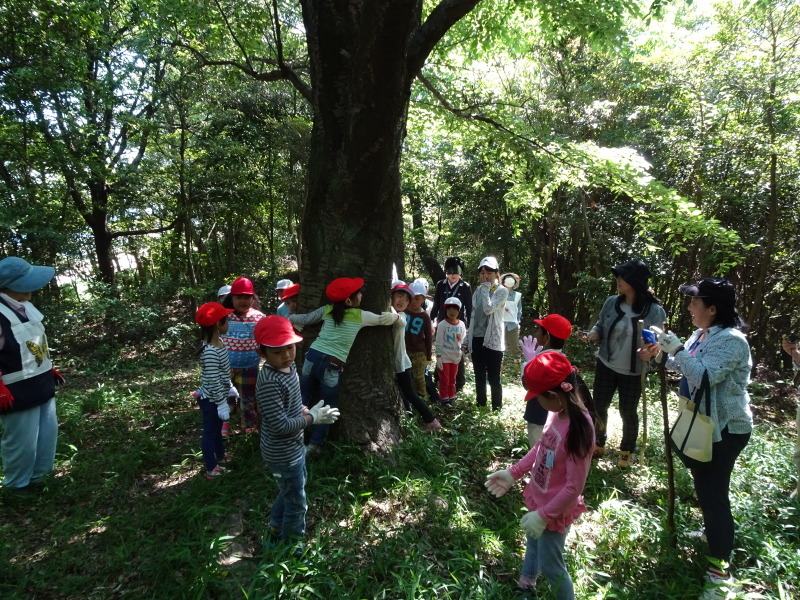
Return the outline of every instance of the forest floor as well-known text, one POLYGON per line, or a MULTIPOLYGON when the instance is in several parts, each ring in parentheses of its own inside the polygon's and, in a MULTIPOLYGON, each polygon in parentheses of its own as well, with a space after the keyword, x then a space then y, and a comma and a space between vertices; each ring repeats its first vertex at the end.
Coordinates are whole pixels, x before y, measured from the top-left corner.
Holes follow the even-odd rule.
MULTIPOLYGON (((44 491, 32 498, 0 493, 0 598, 32 600, 130 598, 455 598, 510 599, 525 547, 518 523, 522 508, 522 485, 497 500, 482 487, 487 474, 520 459, 527 450, 523 418, 524 393, 511 366, 504 377, 505 408, 497 414, 475 407, 471 381, 456 408, 438 412, 444 428, 439 435, 423 435, 418 419, 402 418, 403 442, 386 455, 365 455, 345 444, 331 443, 327 455, 309 460, 308 553, 299 563, 286 551, 262 548, 263 531, 276 487, 261 465, 256 435, 235 435, 229 445, 236 458, 231 473, 211 482, 203 477, 199 449, 199 413, 189 397, 198 377, 192 360, 130 354, 102 371, 73 372, 59 398, 60 435, 57 470, 44 491)), ((608 455, 593 464, 584 494, 589 511, 574 524, 567 541, 568 564, 579 598, 696 598, 700 592, 704 545, 697 534, 702 526, 689 475, 681 465, 675 465, 677 527, 674 546, 666 527, 667 475, 658 384, 652 376, 647 397, 649 442, 630 470, 617 469, 615 448, 621 426, 612 406, 608 455)), ((738 527, 734 566, 749 598, 800 598, 800 506, 786 497, 796 481, 792 461, 796 401, 792 387, 762 369, 753 388, 757 427, 735 470, 731 496, 738 527)), ((549 597, 546 584, 541 583, 541 598, 549 597)))

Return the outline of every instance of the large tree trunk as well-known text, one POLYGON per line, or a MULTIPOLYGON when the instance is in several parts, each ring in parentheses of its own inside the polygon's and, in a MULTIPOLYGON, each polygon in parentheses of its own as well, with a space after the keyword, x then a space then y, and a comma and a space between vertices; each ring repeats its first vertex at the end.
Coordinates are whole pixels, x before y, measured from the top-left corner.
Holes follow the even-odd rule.
MULTIPOLYGON (((406 48, 417 17, 408 0, 396 0, 359 7, 356 3, 303 1, 303 11, 311 63, 314 117, 309 165, 308 193, 303 224, 301 310, 312 309, 325 302, 324 289, 328 282, 338 276, 363 277, 366 283, 362 308, 378 312, 387 310, 392 263, 396 260, 398 222, 401 218, 399 164, 411 80, 406 63, 406 48)), ((342 414, 338 429, 343 438, 372 450, 384 448, 398 440, 399 397, 394 377, 390 328, 378 327, 361 331, 352 349, 344 372, 339 404, 342 414)))

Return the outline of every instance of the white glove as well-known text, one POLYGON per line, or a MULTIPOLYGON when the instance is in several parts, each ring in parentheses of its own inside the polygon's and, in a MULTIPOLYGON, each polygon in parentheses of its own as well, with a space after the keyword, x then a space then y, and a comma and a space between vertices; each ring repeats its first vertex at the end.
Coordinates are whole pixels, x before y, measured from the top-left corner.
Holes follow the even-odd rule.
POLYGON ((339 412, 338 408, 332 408, 328 405, 324 405, 324 401, 320 400, 317 405, 309 409, 309 414, 311 414, 313 420, 312 423, 316 425, 323 424, 332 424, 339 418, 339 412))
POLYGON ((532 538, 536 539, 540 537, 548 524, 539 515, 538 511, 530 511, 521 518, 520 525, 525 533, 532 538))
POLYGON ((520 349, 526 362, 529 361, 539 355, 543 350, 543 346, 538 344, 538 339, 531 336, 524 336, 519 342, 520 349))
POLYGON ((503 469, 487 476, 485 483, 485 486, 491 494, 498 498, 504 495, 514 484, 515 480, 508 469, 503 469))
POLYGON ((659 328, 651 325, 650 330, 658 336, 658 344, 661 350, 669 354, 673 355, 683 347, 683 343, 673 332, 664 332, 659 328))
POLYGON ((230 410, 226 401, 222 403, 217 405, 217 412, 219 417, 222 421, 226 421, 230 419, 230 410))
POLYGON ((235 386, 231 385, 230 388, 228 396, 230 398, 239 398, 240 396, 239 392, 235 386))
POLYGON ((443 360, 441 356, 437 356, 436 361, 436 370, 442 370, 443 368, 443 360))

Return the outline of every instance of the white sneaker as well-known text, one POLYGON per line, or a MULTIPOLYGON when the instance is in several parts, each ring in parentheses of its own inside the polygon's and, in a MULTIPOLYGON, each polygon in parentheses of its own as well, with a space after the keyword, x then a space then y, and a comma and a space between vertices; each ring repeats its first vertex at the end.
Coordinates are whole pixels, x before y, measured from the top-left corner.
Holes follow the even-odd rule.
POLYGON ((727 577, 723 577, 709 571, 705 573, 705 582, 704 591, 698 600, 731 600, 737 598, 742 589, 740 585, 730 573, 727 577))

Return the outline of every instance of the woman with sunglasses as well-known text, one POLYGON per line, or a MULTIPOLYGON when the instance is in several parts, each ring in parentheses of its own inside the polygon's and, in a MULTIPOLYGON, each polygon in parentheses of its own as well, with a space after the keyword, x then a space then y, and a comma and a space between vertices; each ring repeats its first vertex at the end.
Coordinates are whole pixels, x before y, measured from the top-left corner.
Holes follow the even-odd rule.
POLYGON ((488 256, 481 260, 479 267, 479 284, 472 297, 473 310, 467 336, 467 345, 472 357, 473 368, 475 373, 476 399, 478 406, 486 406, 487 400, 486 383, 488 379, 491 390, 492 408, 495 411, 502 409, 502 398, 501 369, 505 344, 505 330, 503 319, 506 301, 508 297, 508 289, 501 285, 498 278, 499 266, 496 257, 488 256))

